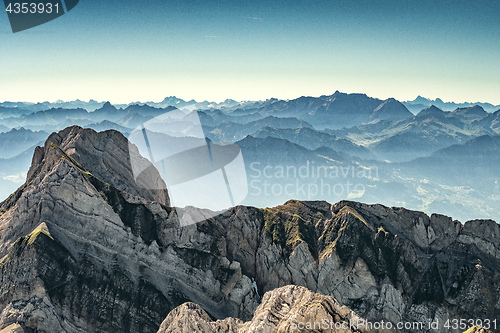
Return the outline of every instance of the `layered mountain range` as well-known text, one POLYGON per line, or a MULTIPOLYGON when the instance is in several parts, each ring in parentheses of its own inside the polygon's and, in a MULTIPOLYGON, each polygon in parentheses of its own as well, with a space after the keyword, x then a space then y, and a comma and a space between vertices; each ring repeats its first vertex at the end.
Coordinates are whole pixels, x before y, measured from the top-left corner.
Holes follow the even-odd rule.
POLYGON ((458 108, 466 108, 477 105, 489 112, 493 112, 500 109, 500 105, 494 105, 490 103, 483 103, 479 102, 471 103, 465 103, 445 102, 441 99, 437 98, 433 100, 420 96, 418 96, 415 100, 403 102, 403 103, 411 112, 417 113, 421 110, 434 105, 439 108, 446 111, 452 111, 458 108))
MULTIPOLYGON (((348 201, 331 204, 324 201, 289 201, 272 209, 238 206, 200 223, 181 228, 175 207, 171 207, 166 187, 157 170, 117 131, 99 132, 74 126, 50 135, 43 146, 36 148, 25 183, 0 205, 0 329, 24 332, 288 332, 300 323, 313 323, 324 319, 333 324, 354 320, 399 323, 422 323, 399 332, 464 332, 462 328, 445 328, 447 321, 462 318, 484 324, 500 315, 500 226, 492 220, 473 220, 463 224, 446 216, 348 201), (131 162, 144 164, 144 172, 136 179, 131 162), (439 323, 438 331, 429 329, 430 321, 439 323)), ((367 327, 348 327, 347 332, 368 332, 367 327)))
MULTIPOLYGON (((250 194, 242 204, 260 207, 278 205, 290 199, 336 201, 350 199, 420 210, 430 214, 435 212, 447 214, 463 222, 475 218, 499 219, 498 212, 500 208, 499 179, 494 160, 500 151, 496 142, 500 132, 499 111, 488 112, 480 105, 459 104, 450 112, 434 106, 426 106, 415 115, 403 104, 393 99, 380 100, 361 94, 347 94, 336 92, 331 95, 316 97, 303 97, 291 100, 271 99, 264 101, 238 103, 231 100, 220 103, 185 101, 171 96, 159 103, 120 105, 92 102, 88 105, 80 101, 36 104, 16 103, 1 103, 0 115, 0 140, 3 152, 0 156, 0 197, 4 199, 26 180, 26 175, 34 149, 48 133, 77 125, 101 131, 113 128, 127 136, 136 128, 147 122, 170 113, 196 109, 205 136, 213 142, 231 142, 241 146, 247 171, 250 194), (297 171, 302 168, 311 168, 309 175, 297 182, 297 177, 279 174, 279 168, 297 171), (312 176, 313 167, 329 171, 321 177, 312 176), (270 177, 263 177, 264 168, 274 171, 270 177), (306 192, 301 190, 303 185, 312 187, 306 192), (293 191, 279 190, 293 185, 293 191), (274 186, 275 192, 269 191, 274 186)), ((184 128, 185 133, 191 133, 193 128, 184 128)))

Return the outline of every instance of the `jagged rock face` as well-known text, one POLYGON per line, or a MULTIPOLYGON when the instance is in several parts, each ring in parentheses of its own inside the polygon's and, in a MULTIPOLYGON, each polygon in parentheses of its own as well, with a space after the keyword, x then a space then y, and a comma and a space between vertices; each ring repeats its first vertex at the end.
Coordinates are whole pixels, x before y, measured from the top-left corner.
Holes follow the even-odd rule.
MULTIPOLYGON (((155 168, 148 168, 137 182, 131 173, 127 140, 116 131, 98 133, 73 127, 50 136, 44 147, 36 150, 27 183, 0 205, 0 310, 0 329, 18 322, 26 332, 98 332, 156 332, 168 312, 187 301, 196 303, 213 318, 222 319, 232 317, 247 321, 253 317, 260 300, 252 288, 252 278, 256 280, 259 294, 292 284, 306 287, 312 291, 332 297, 368 320, 417 321, 445 320, 449 318, 493 319, 500 315, 500 227, 493 221, 471 221, 463 225, 446 217, 394 208, 345 201, 332 205, 325 202, 306 202, 290 201, 281 206, 265 209, 239 206, 207 221, 181 228, 175 210, 169 207, 167 191, 147 192, 140 182, 162 182, 155 168)), ((239 322, 229 320, 216 327, 232 329, 239 322)), ((171 316, 178 316, 183 310, 178 308, 171 316)), ((214 327, 206 317, 205 324, 214 327)), ((131 158, 141 158, 133 152, 131 158)))
POLYGON ((22 323, 26 332, 90 332, 89 327, 99 327, 98 331, 112 332, 119 331, 153 332, 156 327, 155 323, 162 319, 161 313, 168 302, 163 295, 145 280, 135 283, 118 269, 104 270, 88 260, 76 261, 67 250, 63 247, 46 231, 34 231, 29 235, 16 241, 2 261, 2 289, 6 290, 1 299, 3 304, 9 304, 2 310, 1 319, 3 324, 22 323), (94 321, 82 327, 73 321, 75 317, 94 321), (131 301, 137 305, 131 308, 131 301), (140 311, 140 315, 133 313, 140 311))
POLYGON ((346 329, 340 331, 348 333, 361 332, 367 332, 361 324, 358 331, 357 324, 362 322, 362 318, 347 308, 341 305, 331 297, 314 293, 303 287, 295 286, 287 286, 265 293, 262 302, 256 310, 252 320, 245 323, 238 319, 230 318, 216 321, 212 321, 205 311, 193 303, 186 303, 177 308, 170 313, 160 327, 158 333, 220 333, 224 332, 241 333, 281 333, 297 331, 334 332, 336 328, 342 328, 342 323, 346 329))
MULTIPOLYGON (((246 304, 248 317, 258 304, 251 292, 251 280, 241 273, 240 264, 227 260, 224 239, 214 237, 220 230, 203 224, 182 230, 174 210, 168 206, 168 194, 145 192, 133 179, 125 157, 126 139, 117 132, 111 131, 101 133, 74 127, 50 136, 44 148, 37 149, 27 183, 0 205, 0 251, 2 256, 0 294, 0 328, 19 322, 27 332, 155 332, 169 311, 186 301, 193 301, 213 310, 210 314, 220 317, 231 315, 236 317, 241 315, 240 306, 246 304), (38 248, 38 239, 19 249, 22 240, 32 234, 41 225, 50 237, 38 248)), ((151 168, 149 173, 143 173, 143 179, 161 181, 155 169, 151 168)))
POLYGON ((58 133, 54 133, 47 139, 45 147, 36 149, 33 161, 33 165, 28 174, 28 181, 38 170, 37 166, 46 165, 48 161, 42 162, 58 155, 48 153, 51 145, 56 145, 67 155, 75 160, 89 172, 97 178, 105 181, 120 190, 146 199, 150 201, 156 201, 164 205, 169 205, 169 200, 166 188, 160 176, 156 170, 150 170, 136 180, 133 174, 131 164, 131 159, 142 160, 142 164, 148 162, 141 158, 137 150, 129 151, 129 144, 122 134, 113 130, 97 133, 90 129, 83 129, 75 126, 69 127, 58 133), (149 188, 163 188, 163 191, 153 191, 149 188))
POLYGON ((158 333, 209 333, 213 332, 222 333, 237 333, 242 324, 242 320, 231 318, 229 318, 222 320, 213 321, 207 313, 198 305, 190 302, 182 305, 170 312, 160 327, 158 333))
POLYGON ((340 303, 349 307, 369 320, 410 321, 428 322, 435 319, 443 323, 448 319, 459 318, 489 319, 497 318, 500 313, 499 291, 500 227, 493 221, 471 221, 463 225, 444 216, 436 215, 429 217, 423 213, 394 208, 350 202, 343 202, 333 205, 322 202, 303 202, 291 201, 282 206, 264 210, 265 230, 268 237, 263 237, 256 256, 257 279, 264 292, 291 283, 305 286, 321 294, 334 296, 340 303))

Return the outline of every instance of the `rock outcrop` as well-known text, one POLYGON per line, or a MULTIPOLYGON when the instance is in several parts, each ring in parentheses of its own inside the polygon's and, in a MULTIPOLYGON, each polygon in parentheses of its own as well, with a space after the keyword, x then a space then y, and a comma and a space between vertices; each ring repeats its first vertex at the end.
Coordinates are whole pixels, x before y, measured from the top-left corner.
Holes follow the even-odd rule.
POLYGON ((339 304, 335 299, 312 292, 303 287, 293 286, 287 286, 265 293, 262 302, 257 309, 252 320, 245 323, 237 319, 229 318, 223 320, 212 321, 205 311, 198 306, 192 303, 183 304, 170 313, 162 324, 158 333, 221 333, 225 332, 238 333, 281 333, 299 331, 332 332, 338 330, 346 333, 367 332, 363 325, 363 319, 347 308, 339 304))
POLYGON ((186 301, 193 301, 204 307, 213 309, 211 314, 218 317, 241 315, 240 307, 244 299, 252 312, 259 302, 252 296, 250 279, 242 275, 240 265, 225 258, 224 238, 215 240, 194 228, 181 229, 174 209, 170 208, 166 190, 153 192, 144 189, 140 182, 162 181, 155 169, 150 167, 137 181, 133 178, 128 158, 141 158, 128 150, 128 142, 120 133, 113 131, 98 133, 75 126, 50 136, 43 148, 37 148, 27 182, 0 206, 0 327, 18 323, 28 332, 156 332, 169 311, 186 301))
MULTIPOLYGON (((230 318, 215 321, 199 306, 193 303, 186 303, 173 310, 164 321, 157 333, 260 333, 277 333, 310 331, 315 332, 373 332, 377 331, 386 332, 403 332, 407 330, 390 327, 386 323, 383 329, 376 330, 372 328, 383 323, 369 322, 346 307, 340 305, 334 298, 312 292, 303 287, 291 285, 275 289, 265 294, 261 304, 256 310, 253 319, 245 323, 238 319, 230 318)), ((479 326, 473 326, 463 333, 492 333, 492 331, 479 326)))
POLYGON ((499 317, 499 239, 500 226, 493 221, 477 220, 462 224, 447 217, 434 214, 429 217, 423 213, 394 208, 343 201, 333 205, 323 202, 305 202, 291 201, 282 206, 264 210, 264 227, 267 237, 263 238, 255 259, 257 279, 264 292, 286 284, 302 285, 322 294, 334 296, 338 301, 370 321, 413 322, 448 321, 456 318, 492 320, 499 317))
MULTIPOLYGON (((346 201, 336 203, 290 201, 281 206, 263 209, 239 206, 201 223, 181 228, 174 208, 170 207, 166 189, 154 192, 143 189, 150 182, 163 183, 158 173, 152 166, 136 180, 130 168, 130 158, 142 158, 133 151, 129 152, 127 140, 115 130, 99 133, 77 127, 72 127, 51 135, 44 146, 36 150, 26 183, 0 206, 0 329, 18 324, 25 332, 156 332, 166 317, 179 320, 179 328, 164 322, 163 330, 195 329, 260 331, 260 323, 269 329, 262 316, 279 315, 274 321, 280 333, 288 330, 282 319, 288 313, 302 314, 311 319, 327 315, 326 303, 309 313, 317 292, 339 306, 344 306, 369 321, 416 322, 445 321, 456 318, 492 320, 500 316, 500 225, 488 220, 470 221, 464 224, 444 216, 346 201), (281 301, 280 292, 292 308, 275 311, 281 301), (291 287, 276 289, 290 285, 302 286, 311 290, 291 287), (191 326, 199 321, 201 329, 191 326)), ((431 332, 426 329, 409 329, 404 332, 431 332)), ((441 328, 432 332, 463 332, 441 328)))

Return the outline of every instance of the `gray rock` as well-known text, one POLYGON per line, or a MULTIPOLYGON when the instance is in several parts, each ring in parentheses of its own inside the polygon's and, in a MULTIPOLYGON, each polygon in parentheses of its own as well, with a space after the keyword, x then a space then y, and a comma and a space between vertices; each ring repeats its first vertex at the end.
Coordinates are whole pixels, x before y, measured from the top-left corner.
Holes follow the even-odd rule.
POLYGON ((173 310, 167 317, 157 333, 220 333, 224 332, 243 333, 281 333, 295 331, 308 331, 323 332, 332 332, 343 326, 348 329, 338 331, 347 332, 368 332, 362 323, 362 318, 347 308, 339 304, 334 298, 317 294, 303 287, 290 285, 265 293, 261 304, 256 310, 252 320, 245 323, 237 319, 231 318, 214 321, 198 306, 192 303, 186 303, 173 310))

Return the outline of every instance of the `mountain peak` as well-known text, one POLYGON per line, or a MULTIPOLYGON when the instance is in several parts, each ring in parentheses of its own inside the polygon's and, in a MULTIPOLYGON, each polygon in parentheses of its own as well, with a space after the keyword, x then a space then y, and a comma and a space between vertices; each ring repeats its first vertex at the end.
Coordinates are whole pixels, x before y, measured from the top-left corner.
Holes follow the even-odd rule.
POLYGON ((151 167, 149 175, 142 175, 136 179, 133 173, 131 165, 131 158, 141 158, 137 150, 130 151, 128 141, 120 132, 113 130, 98 133, 91 129, 84 129, 78 126, 73 126, 51 134, 45 143, 44 147, 36 147, 32 163, 27 178, 28 183, 38 177, 43 169, 43 174, 48 174, 63 160, 67 160, 84 174, 93 176, 100 180, 132 195, 140 196, 151 201, 157 201, 165 205, 170 204, 166 190, 161 191, 147 190, 146 182, 162 183, 161 177, 155 169, 151 167))
POLYGON ((417 115, 419 117, 425 116, 433 114, 434 115, 444 115, 445 112, 433 104, 429 107, 420 111, 417 115))
POLYGON ((107 101, 99 108, 95 110, 96 114, 109 112, 113 112, 117 111, 116 107, 112 105, 109 101, 107 101))
POLYGON ((412 102, 417 103, 426 103, 430 101, 430 100, 426 98, 421 96, 422 95, 418 95, 412 102))
POLYGON ((375 108, 373 113, 370 117, 372 121, 387 120, 400 120, 410 118, 414 115, 400 102, 393 98, 390 98, 381 102, 379 106, 375 108))
POLYGON ((488 115, 488 112, 484 110, 481 106, 477 105, 473 105, 473 106, 461 108, 458 108, 452 112, 455 116, 456 115, 462 116, 468 118, 473 118, 484 117, 488 115))

